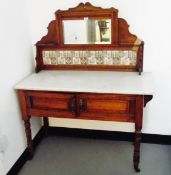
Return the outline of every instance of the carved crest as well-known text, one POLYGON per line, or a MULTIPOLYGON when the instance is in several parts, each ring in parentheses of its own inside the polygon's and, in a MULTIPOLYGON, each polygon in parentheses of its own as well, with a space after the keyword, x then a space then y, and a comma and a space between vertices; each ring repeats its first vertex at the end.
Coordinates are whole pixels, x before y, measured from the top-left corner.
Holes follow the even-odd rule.
MULTIPOLYGON (((92 5, 91 3, 87 2, 85 3, 81 3, 77 6, 72 8, 67 9, 69 10, 64 10, 70 12, 87 11, 92 11, 107 10, 111 10, 117 12, 118 12, 118 10, 114 8, 113 7, 108 9, 104 9, 101 7, 97 7, 92 5)), ((60 12, 65 12, 61 10, 58 10, 57 12, 56 10, 56 14, 60 12)))
POLYGON ((79 5, 73 8, 69 8, 69 11, 76 11, 89 10, 102 10, 102 8, 100 7, 96 7, 91 4, 92 3, 87 2, 84 4, 85 3, 80 3, 79 5))

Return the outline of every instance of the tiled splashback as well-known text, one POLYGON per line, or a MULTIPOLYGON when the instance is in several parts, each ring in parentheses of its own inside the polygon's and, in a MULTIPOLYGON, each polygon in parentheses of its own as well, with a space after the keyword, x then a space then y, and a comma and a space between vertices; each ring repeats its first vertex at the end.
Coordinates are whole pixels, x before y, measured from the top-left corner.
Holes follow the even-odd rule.
POLYGON ((66 50, 64 51, 43 51, 43 61, 45 65, 108 65, 125 66, 123 65, 131 66, 135 66, 136 64, 137 56, 137 52, 132 50, 118 51, 114 50, 110 51, 109 50, 105 51, 76 51, 66 50))

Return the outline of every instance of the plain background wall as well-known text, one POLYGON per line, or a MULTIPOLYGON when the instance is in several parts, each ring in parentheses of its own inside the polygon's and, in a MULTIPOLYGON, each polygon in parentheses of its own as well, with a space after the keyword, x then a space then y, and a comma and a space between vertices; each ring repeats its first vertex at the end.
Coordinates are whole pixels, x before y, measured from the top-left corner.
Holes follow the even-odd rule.
MULTIPOLYGON (((18 158, 23 152, 25 150, 26 146, 25 134, 22 121, 16 92, 14 89, 15 84, 22 80, 25 77, 33 71, 33 56, 32 45, 30 35, 28 19, 28 9, 26 1, 20 0, 10 1, 12 0, 2 0, 0 6, 0 59, 1 63, 0 70, 0 124, 0 133, 6 137, 8 142, 6 150, 0 157, 0 174, 5 173, 10 169, 18 158)), ((36 134, 40 127, 40 121, 34 119, 32 123, 33 132, 33 136, 36 134)))
MULTIPOLYGON (((169 102, 171 97, 170 93, 171 85, 170 77, 171 75, 171 66, 170 51, 169 53, 170 48, 171 34, 170 35, 171 27, 171 23, 169 22, 171 17, 170 4, 169 0, 162 1, 164 0, 127 0, 129 1, 121 0, 116 1, 112 0, 89 0, 92 4, 96 6, 100 6, 105 8, 112 7, 119 9, 119 16, 126 19, 130 26, 130 31, 137 36, 145 41, 144 64, 144 71, 149 72, 153 72, 155 81, 155 91, 153 100, 149 102, 147 106, 144 110, 143 131, 145 133, 164 134, 168 135, 171 134, 170 119, 171 115, 170 110, 170 106, 169 102)), ((29 0, 30 14, 30 19, 32 39, 33 44, 40 40, 42 36, 46 35, 47 31, 46 27, 48 26, 49 22, 55 18, 54 12, 59 9, 66 9, 77 6, 80 1, 78 0, 62 0, 64 1, 57 0, 53 0, 43 1, 39 0, 35 1, 33 0, 29 0)), ((116 125, 116 123, 103 122, 93 121, 87 121, 56 119, 50 121, 51 125, 59 126, 74 127, 82 128, 101 129, 111 130, 130 131, 134 131, 134 127, 129 124, 124 124, 116 125)), ((84 0, 82 0, 82 2, 87 2, 84 0)))

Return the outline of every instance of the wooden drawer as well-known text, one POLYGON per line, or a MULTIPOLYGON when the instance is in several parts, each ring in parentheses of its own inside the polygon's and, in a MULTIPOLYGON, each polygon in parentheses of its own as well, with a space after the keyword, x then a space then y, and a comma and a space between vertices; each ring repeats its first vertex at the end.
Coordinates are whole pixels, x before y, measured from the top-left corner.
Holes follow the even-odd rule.
POLYGON ((65 93, 47 92, 41 92, 27 91, 26 93, 27 105, 27 109, 29 114, 32 115, 46 116, 57 117, 66 117, 71 118, 75 116, 75 112, 72 108, 71 103, 75 98, 74 94, 70 93, 65 93))
POLYGON ((80 103, 83 107, 80 107, 80 111, 79 118, 89 119, 104 120, 126 121, 130 122, 132 121, 133 123, 135 116, 135 96, 123 95, 100 94, 99 94, 81 94, 79 95, 80 103))
POLYGON ((135 106, 136 96, 126 95, 103 94, 80 93, 63 93, 53 92, 29 91, 25 91, 25 93, 27 104, 27 113, 30 115, 51 117, 68 118, 89 119, 96 120, 121 121, 130 122, 134 122, 135 116, 135 106))

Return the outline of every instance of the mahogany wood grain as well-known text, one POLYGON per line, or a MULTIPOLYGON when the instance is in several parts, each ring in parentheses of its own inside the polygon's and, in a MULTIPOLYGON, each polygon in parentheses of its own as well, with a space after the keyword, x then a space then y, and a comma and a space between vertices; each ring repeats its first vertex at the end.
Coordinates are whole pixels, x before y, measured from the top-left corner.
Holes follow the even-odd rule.
POLYGON ((120 71, 124 72, 127 71, 131 72, 135 72, 137 71, 137 67, 135 66, 113 66, 97 65, 44 65, 39 69, 44 70, 57 70, 55 69, 62 70, 87 70, 102 71, 120 71))
POLYGON ((25 91, 23 90, 18 90, 18 95, 20 106, 21 111, 23 120, 25 120, 29 119, 30 116, 27 114, 27 101, 26 103, 27 99, 26 101, 25 91))
POLYGON ((24 120, 25 131, 27 139, 27 144, 29 152, 29 159, 32 159, 33 155, 33 150, 32 137, 30 125, 30 119, 29 118, 24 120))
POLYGON ((27 107, 27 100, 26 95, 24 90, 18 90, 18 94, 20 106, 21 111, 22 115, 22 118, 24 122, 26 136, 27 140, 27 144, 29 153, 29 158, 30 160, 33 156, 33 152, 32 137, 30 125, 30 120, 31 116, 28 114, 27 107))
POLYGON ((104 94, 90 94, 86 93, 84 94, 80 94, 79 97, 83 102, 85 107, 83 111, 80 113, 79 118, 84 118, 89 119, 100 120, 125 121, 130 122, 134 121, 135 113, 134 106, 135 108, 135 96, 124 95, 104 94))
POLYGON ((138 173, 140 170, 139 166, 140 158, 140 149, 141 139, 142 133, 141 135, 142 123, 143 110, 144 102, 144 96, 137 96, 136 101, 136 106, 135 108, 136 112, 135 123, 135 135, 134 150, 134 159, 133 157, 134 164, 134 168, 138 173))
POLYGON ((26 106, 27 116, 33 115, 40 116, 54 117, 65 118, 72 118, 76 117, 76 118, 100 120, 110 120, 114 121, 115 120, 127 121, 134 122, 135 112, 134 108, 136 96, 132 95, 107 94, 80 93, 73 93, 53 92, 31 91, 25 91, 24 93, 26 101, 25 100, 26 106), (82 101, 82 107, 79 106, 82 101))
POLYGON ((52 117, 50 116, 59 117, 66 117, 64 116, 70 117, 74 117, 75 115, 73 112, 73 110, 70 103, 74 96, 74 94, 72 93, 64 93, 48 92, 36 91, 38 92, 30 91, 26 91, 25 94, 26 94, 27 104, 27 110, 29 115, 47 116, 52 117))

